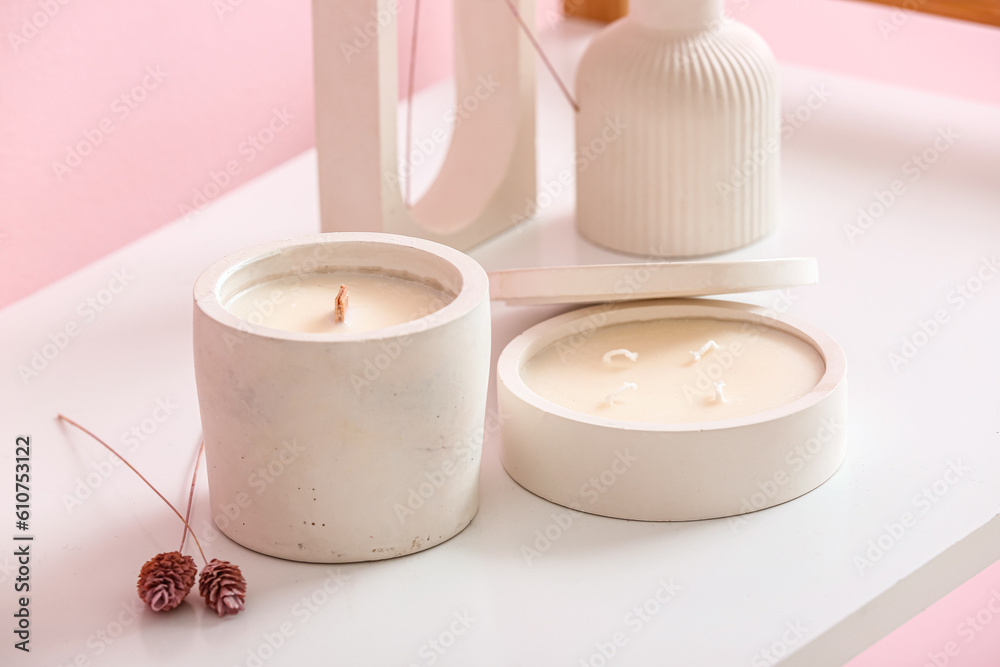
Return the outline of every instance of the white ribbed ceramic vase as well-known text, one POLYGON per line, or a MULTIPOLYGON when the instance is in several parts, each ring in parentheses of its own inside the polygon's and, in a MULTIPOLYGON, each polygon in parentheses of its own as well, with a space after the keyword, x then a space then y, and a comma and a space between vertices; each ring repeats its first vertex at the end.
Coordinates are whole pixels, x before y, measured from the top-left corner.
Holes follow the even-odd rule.
POLYGON ((630 15, 606 28, 592 41, 579 66, 576 88, 580 108, 576 123, 577 155, 577 223, 580 234, 594 242, 622 252, 648 256, 679 257, 705 255, 735 249, 755 241, 771 231, 775 223, 779 166, 780 113, 774 59, 764 40, 749 28, 722 16, 722 0, 631 0, 630 15))

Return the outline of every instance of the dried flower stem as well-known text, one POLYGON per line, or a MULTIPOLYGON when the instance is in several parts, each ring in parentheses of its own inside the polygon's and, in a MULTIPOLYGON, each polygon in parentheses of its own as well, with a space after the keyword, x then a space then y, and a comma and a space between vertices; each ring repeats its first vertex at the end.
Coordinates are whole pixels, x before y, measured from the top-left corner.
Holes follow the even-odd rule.
MULTIPOLYGON (((199 593, 204 599, 208 607, 217 613, 219 617, 236 614, 244 608, 247 584, 240 568, 232 563, 214 558, 207 562, 199 578, 199 593)), ((197 453, 191 483, 185 520, 185 528, 180 550, 182 553, 188 529, 188 523, 193 505, 193 498, 199 465, 204 451, 204 440, 202 440, 197 453)))
POLYGON ((61 414, 57 414, 58 418, 77 428, 101 444, 124 463, 163 500, 185 525, 195 541, 199 551, 207 564, 208 560, 205 555, 195 533, 186 520, 172 504, 133 466, 123 457, 109 445, 95 434, 73 420, 61 414))
POLYGON ((178 551, 182 553, 184 548, 189 528, 189 523, 191 515, 193 503, 193 496, 195 488, 199 466, 204 449, 204 440, 202 440, 197 453, 189 493, 187 508, 184 519, 185 523, 184 531, 182 537, 182 541, 178 551))
POLYGON ((346 317, 346 312, 348 305, 349 297, 348 286, 341 284, 335 300, 335 321, 341 323, 345 321, 346 317))

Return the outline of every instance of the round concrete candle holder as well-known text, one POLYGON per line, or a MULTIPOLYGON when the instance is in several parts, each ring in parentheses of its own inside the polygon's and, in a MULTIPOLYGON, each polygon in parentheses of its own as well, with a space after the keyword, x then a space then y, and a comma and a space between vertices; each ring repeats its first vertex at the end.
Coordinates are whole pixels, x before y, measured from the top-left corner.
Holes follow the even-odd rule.
MULTIPOLYGON (((696 520, 736 515, 780 504, 812 490, 832 476, 846 457, 846 360, 840 345, 813 325, 787 318, 777 319, 756 306, 715 300, 664 299, 595 306, 570 312, 538 324, 514 339, 500 355, 497 371, 499 411, 510 416, 502 424, 501 459, 506 470, 523 488, 556 503, 585 512, 620 518, 656 521, 696 520), (742 416, 706 421, 654 423, 615 419, 613 408, 595 415, 572 409, 541 396, 525 382, 525 366, 553 344, 568 364, 593 335, 608 328, 665 320, 719 321, 739 324, 747 333, 781 332, 805 343, 818 354, 818 382, 789 403, 742 416)), ((707 344, 690 352, 692 365, 714 359, 723 370, 747 362, 754 350, 732 347, 726 350, 707 344)), ((612 349, 604 355, 603 363, 626 365, 644 360, 625 349, 612 349)), ((621 383, 620 374, 615 376, 622 386, 605 399, 610 406, 637 394, 635 383, 621 383)), ((761 374, 762 387, 780 385, 782 378, 761 374)), ((721 382, 715 382, 716 400, 726 401, 721 382)))
MULTIPOLYGON (((217 261, 198 278, 194 292, 194 341, 196 380, 206 447, 212 514, 221 531, 237 542, 259 552, 292 560, 330 563, 375 560, 405 555, 439 544, 463 530, 478 509, 478 482, 490 360, 490 309, 486 274, 474 260, 456 250, 429 241, 379 233, 331 233, 256 245, 217 261), (367 274, 438 291, 443 296, 433 312, 416 311, 396 324, 370 330, 310 333, 267 326, 272 311, 287 307, 299 280, 333 271, 340 275, 367 274), (249 289, 257 289, 252 308, 242 319, 226 308, 249 289), (275 290, 259 290, 260 284, 274 281, 275 290)), ((348 301, 347 322, 352 305, 365 298, 359 292, 348 301)))

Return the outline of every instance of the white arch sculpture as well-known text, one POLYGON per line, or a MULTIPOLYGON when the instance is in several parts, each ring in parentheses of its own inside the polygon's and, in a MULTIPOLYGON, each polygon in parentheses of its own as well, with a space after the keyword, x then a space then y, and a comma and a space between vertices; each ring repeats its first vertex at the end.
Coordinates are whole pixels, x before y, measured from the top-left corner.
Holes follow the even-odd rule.
MULTIPOLYGON (((503 0, 456 0, 454 4, 456 99, 475 106, 457 123, 440 173, 425 195, 410 208, 405 205, 398 177, 397 123, 398 97, 396 13, 402 0, 313 0, 316 111, 316 137, 318 150, 322 231, 380 231, 422 237, 465 250, 517 223, 535 197, 535 108, 534 53, 503 0)), ((514 0, 522 16, 534 17, 534 0, 514 0)))

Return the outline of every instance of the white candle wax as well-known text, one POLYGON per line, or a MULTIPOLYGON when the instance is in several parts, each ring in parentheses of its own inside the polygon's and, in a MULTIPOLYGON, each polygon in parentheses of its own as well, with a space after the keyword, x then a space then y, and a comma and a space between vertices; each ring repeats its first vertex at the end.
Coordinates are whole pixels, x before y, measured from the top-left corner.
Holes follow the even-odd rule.
POLYGON ((775 329, 744 322, 698 318, 665 319, 608 326, 557 341, 530 359, 520 371, 525 384, 539 396, 577 412, 618 420, 651 423, 688 423, 736 418, 780 407, 800 398, 816 386, 826 369, 822 358, 813 347, 801 339, 775 329))
POLYGON ((371 331, 407 322, 437 311, 452 300, 447 294, 426 284, 381 274, 343 271, 332 271, 277 278, 253 285, 234 296, 225 306, 233 314, 252 323, 288 331, 312 333, 355 333, 371 331), (348 287, 348 302, 344 321, 338 322, 335 316, 336 300, 342 284, 348 287))

